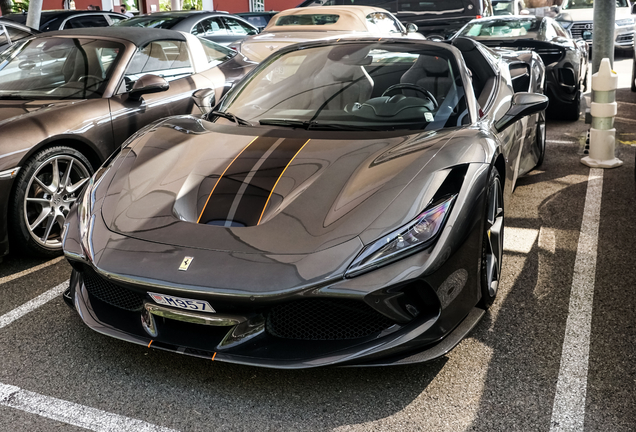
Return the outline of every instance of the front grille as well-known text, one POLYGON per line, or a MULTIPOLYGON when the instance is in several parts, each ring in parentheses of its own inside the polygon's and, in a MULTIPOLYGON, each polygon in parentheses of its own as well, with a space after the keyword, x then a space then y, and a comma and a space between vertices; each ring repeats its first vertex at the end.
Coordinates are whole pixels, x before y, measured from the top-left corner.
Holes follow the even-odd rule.
POLYGON ((306 299, 283 304, 273 307, 267 316, 266 329, 271 335, 286 339, 307 340, 344 340, 362 338, 378 333, 396 324, 391 320, 373 309, 362 301, 350 300, 322 299, 306 299))
POLYGON ((590 31, 588 32, 593 33, 593 23, 591 22, 576 22, 578 23, 574 23, 570 29, 571 34, 574 39, 583 38, 583 33, 586 31, 590 31))
POLYGON ((138 311, 142 309, 145 296, 112 283, 100 276, 91 268, 85 267, 81 273, 83 278, 84 284, 89 293, 100 300, 113 306, 130 311, 138 311))

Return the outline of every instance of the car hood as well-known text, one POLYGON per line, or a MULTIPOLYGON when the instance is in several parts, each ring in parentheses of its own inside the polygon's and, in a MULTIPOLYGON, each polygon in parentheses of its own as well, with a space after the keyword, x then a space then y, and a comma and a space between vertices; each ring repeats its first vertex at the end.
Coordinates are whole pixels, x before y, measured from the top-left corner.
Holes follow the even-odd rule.
POLYGON ((79 101, 67 101, 45 100, 4 100, 0 99, 0 126, 9 121, 12 121, 18 118, 28 116, 39 115, 49 111, 77 103, 79 101))
MULTIPOLYGON (((113 163, 108 186, 102 206, 103 221, 110 230, 129 237, 174 246, 251 254, 306 254, 324 250, 351 240, 358 236, 382 214, 452 136, 452 131, 403 134, 378 132, 327 132, 221 125, 191 118, 171 118, 131 143, 113 163)), ((403 224, 405 212, 415 214, 422 209, 392 209, 390 213, 396 216, 384 225, 403 224)))

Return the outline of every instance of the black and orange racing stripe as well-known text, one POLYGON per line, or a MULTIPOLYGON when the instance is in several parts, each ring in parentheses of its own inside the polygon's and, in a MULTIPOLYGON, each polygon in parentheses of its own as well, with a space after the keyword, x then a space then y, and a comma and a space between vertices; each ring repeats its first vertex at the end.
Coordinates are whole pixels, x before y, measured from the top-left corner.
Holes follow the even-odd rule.
POLYGON ((226 226, 252 226, 260 223, 275 187, 287 168, 309 140, 303 139, 264 137, 258 137, 253 140, 236 156, 217 180, 198 219, 198 223, 226 226))

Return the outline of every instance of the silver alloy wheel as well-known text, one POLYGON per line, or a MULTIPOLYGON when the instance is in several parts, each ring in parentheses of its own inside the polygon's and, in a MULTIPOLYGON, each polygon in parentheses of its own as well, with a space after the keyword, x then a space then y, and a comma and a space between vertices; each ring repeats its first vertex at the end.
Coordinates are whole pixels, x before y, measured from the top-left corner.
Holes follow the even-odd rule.
POLYGON ((498 177, 490 184, 490 201, 488 205, 486 217, 487 242, 485 246, 486 269, 486 281, 490 297, 495 297, 500 279, 503 250, 503 195, 500 181, 498 177))
POLYGON ((81 188, 90 177, 89 171, 82 161, 72 156, 62 154, 51 157, 39 166, 29 181, 26 189, 24 203, 24 217, 26 226, 32 238, 40 245, 49 249, 61 249, 61 235, 64 222, 71 206, 76 200, 81 188))

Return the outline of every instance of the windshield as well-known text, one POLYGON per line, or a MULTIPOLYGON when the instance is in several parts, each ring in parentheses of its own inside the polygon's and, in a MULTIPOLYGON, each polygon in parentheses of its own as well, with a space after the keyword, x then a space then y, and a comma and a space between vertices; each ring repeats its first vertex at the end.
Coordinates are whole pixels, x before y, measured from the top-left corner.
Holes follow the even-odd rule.
POLYGON ((110 77, 114 65, 124 49, 122 44, 101 40, 51 37, 33 39, 17 46, 0 58, 0 99, 80 99, 101 97, 110 77))
POLYGON ((464 36, 479 39, 526 38, 537 39, 541 21, 531 18, 515 18, 513 19, 497 19, 485 21, 479 21, 468 24, 458 32, 458 36, 464 36))
POLYGON ((367 42, 350 42, 332 46, 314 47, 280 54, 261 64, 252 76, 233 89, 219 106, 219 110, 228 112, 240 119, 255 124, 312 129, 372 130, 419 129, 431 130, 470 123, 462 83, 454 57, 448 49, 431 45, 367 42))
MULTIPOLYGON (((593 9, 593 0, 567 0, 563 3, 562 8, 563 10, 572 9, 593 9)), ((627 0, 616 0, 616 7, 629 7, 627 0)))
POLYGON ((144 17, 135 17, 117 22, 113 26, 134 27, 159 28, 170 29, 184 19, 184 17, 172 17, 168 16, 164 17, 142 16, 144 17))

